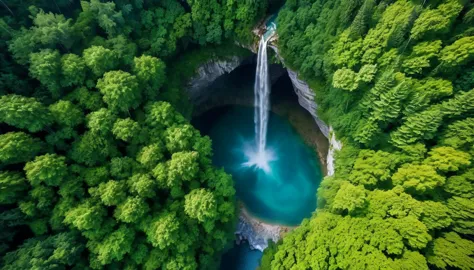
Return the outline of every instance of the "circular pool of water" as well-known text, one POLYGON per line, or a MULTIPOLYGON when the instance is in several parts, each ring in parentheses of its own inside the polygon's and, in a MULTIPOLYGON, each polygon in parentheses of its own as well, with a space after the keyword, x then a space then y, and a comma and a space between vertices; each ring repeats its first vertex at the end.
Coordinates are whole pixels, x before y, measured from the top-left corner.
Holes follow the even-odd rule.
MULTIPOLYGON (((255 149, 255 143, 254 112, 253 108, 240 106, 232 106, 224 112, 218 112, 218 118, 215 114, 207 133, 213 141, 213 162, 217 167, 222 167, 233 176, 238 199, 243 203, 248 211, 255 217, 269 223, 291 226, 299 225, 303 219, 310 216, 316 207, 316 191, 322 177, 321 167, 315 151, 305 144, 300 136, 287 120, 271 112, 268 125, 267 144, 267 152, 270 156, 268 163, 268 168, 264 169, 249 165, 249 153, 255 149)), ((201 122, 207 120, 201 118, 201 122)))

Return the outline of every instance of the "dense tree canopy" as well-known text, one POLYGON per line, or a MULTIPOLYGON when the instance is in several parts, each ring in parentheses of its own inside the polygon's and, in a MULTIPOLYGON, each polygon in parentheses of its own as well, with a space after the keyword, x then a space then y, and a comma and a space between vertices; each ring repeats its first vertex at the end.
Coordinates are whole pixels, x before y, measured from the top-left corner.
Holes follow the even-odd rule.
POLYGON ((266 251, 262 260, 262 269, 474 269, 473 240, 473 168, 472 127, 474 84, 472 67, 474 63, 473 42, 473 6, 470 1, 456 0, 424 1, 399 0, 395 1, 373 0, 354 1, 346 0, 322 1, 295 0, 286 2, 278 17, 278 47, 286 65, 297 71, 302 79, 306 80, 314 91, 319 116, 333 127, 335 134, 343 143, 343 148, 336 156, 336 174, 324 179, 318 191, 318 208, 312 218, 283 238, 282 242, 266 251))
MULTIPOLYGON (((255 40, 250 30, 266 12, 270 1, 203 0, 117 1, 26 0, 1 2, 0 17, 0 230, 0 268, 9 269, 216 269, 222 251, 232 238, 236 215, 235 193, 231 176, 211 165, 212 150, 210 138, 202 136, 187 120, 191 109, 182 92, 183 83, 196 71, 197 65, 219 56, 239 53, 233 43, 248 45, 255 40)), ((465 0, 416 1, 412 0, 288 0, 278 14, 278 49, 286 66, 295 70, 314 90, 320 118, 331 125, 344 146, 336 155, 336 174, 324 179, 318 191, 318 208, 313 216, 265 252, 261 267, 267 269, 471 269, 474 264, 474 121, 474 4, 465 0)))
MULTIPOLYGON (((0 13, 0 159, 0 269, 211 269, 217 267, 221 253, 233 235, 232 228, 236 221, 233 183, 230 175, 211 166, 212 153, 210 139, 201 135, 178 110, 170 98, 178 96, 182 105, 187 99, 180 90, 185 81, 177 81, 178 76, 168 73, 167 68, 182 61, 176 56, 192 47, 199 52, 200 46, 253 42, 251 29, 266 11, 268 1, 180 1, 176 0, 154 1, 3 1, 0 13)), ((196 68, 183 60, 180 65, 188 69, 184 72, 190 78, 196 68)), ((201 64, 213 58, 215 54, 196 55, 201 64)))

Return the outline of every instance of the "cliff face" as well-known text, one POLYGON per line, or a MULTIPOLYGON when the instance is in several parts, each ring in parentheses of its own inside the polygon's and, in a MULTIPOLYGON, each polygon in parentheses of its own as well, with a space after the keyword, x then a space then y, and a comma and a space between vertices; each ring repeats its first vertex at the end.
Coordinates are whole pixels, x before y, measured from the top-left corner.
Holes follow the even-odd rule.
POLYGON ((217 78, 227 73, 229 73, 239 66, 245 59, 237 56, 234 56, 226 60, 211 60, 200 66, 196 72, 195 76, 191 78, 187 85, 188 86, 186 90, 188 93, 190 99, 194 105, 198 105, 205 101, 209 98, 210 94, 212 94, 205 90, 210 88, 207 87, 213 83, 217 78))
POLYGON ((332 131, 332 127, 328 126, 325 122, 320 119, 317 114, 317 110, 318 106, 314 99, 316 93, 311 89, 307 83, 299 79, 297 73, 292 70, 287 68, 288 73, 293 85, 295 93, 297 94, 299 104, 309 112, 312 116, 321 131, 329 140, 330 145, 327 157, 327 173, 329 176, 334 174, 335 169, 334 158, 334 154, 336 150, 340 150, 342 147, 342 143, 338 141, 335 135, 332 131))

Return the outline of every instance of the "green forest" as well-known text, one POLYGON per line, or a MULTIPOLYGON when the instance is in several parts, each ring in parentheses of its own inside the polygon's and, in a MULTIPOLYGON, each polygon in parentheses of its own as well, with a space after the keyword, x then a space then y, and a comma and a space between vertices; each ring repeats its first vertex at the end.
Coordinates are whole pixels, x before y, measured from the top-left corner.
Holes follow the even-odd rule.
POLYGON ((467 0, 290 0, 285 1, 257 0, 136 0, 131 1, 2 0, 0 6, 0 269, 10 270, 27 269, 218 269, 222 254, 233 240, 238 208, 232 176, 212 165, 212 141, 189 123, 193 109, 183 89, 199 65, 211 59, 251 54, 246 48, 259 40, 251 31, 258 23, 278 10, 276 44, 286 67, 296 71, 314 89, 319 117, 332 127, 343 148, 337 152, 335 174, 324 178, 317 192, 318 207, 310 218, 265 250, 259 269, 474 269, 474 2, 467 0))
POLYGON ((0 119, 0 241, 1 269, 214 269, 224 247, 232 240, 236 214, 235 192, 231 176, 211 164, 211 139, 202 136, 181 113, 190 113, 182 93, 182 76, 192 73, 199 61, 228 51, 230 37, 246 44, 253 39, 251 29, 268 7, 267 3, 258 1, 178 1, 174 0, 146 1, 29 1, 2 1, 0 25, 1 32, 0 119), (191 50, 198 51, 181 63, 179 58, 191 50), (198 48, 216 46, 213 53, 198 48))
POLYGON ((278 46, 287 66, 299 71, 302 78, 307 81, 315 92, 319 116, 332 126, 344 146, 336 156, 335 175, 325 178, 318 190, 318 208, 312 217, 283 239, 278 245, 266 250, 262 263, 262 269, 474 269, 474 263, 474 118, 474 6, 472 2, 459 0, 427 1, 393 0, 342 0, 328 1, 288 0, 278 16, 278 46))

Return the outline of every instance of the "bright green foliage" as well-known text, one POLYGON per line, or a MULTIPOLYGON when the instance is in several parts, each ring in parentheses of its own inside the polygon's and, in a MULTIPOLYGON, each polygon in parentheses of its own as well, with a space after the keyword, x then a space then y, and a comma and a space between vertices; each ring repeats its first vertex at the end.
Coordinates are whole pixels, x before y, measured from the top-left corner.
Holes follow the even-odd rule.
POLYGON ((412 115, 408 117, 402 126, 395 131, 391 133, 391 141, 394 145, 399 147, 414 143, 419 141, 423 139, 432 139, 440 126, 442 121, 442 115, 441 111, 437 108, 428 108, 430 109, 412 115))
POLYGON ((375 186, 381 181, 386 181, 390 179, 391 174, 391 170, 394 166, 395 161, 393 156, 389 153, 381 151, 376 152, 371 150, 361 150, 357 159, 354 164, 353 170, 349 178, 350 181, 354 184, 365 185, 366 187, 375 186))
POLYGON ((111 132, 114 124, 116 122, 117 116, 111 111, 104 108, 103 108, 99 110, 91 113, 86 116, 87 118, 87 125, 90 130, 94 132, 97 132, 101 134, 107 134, 111 132))
POLYGON ((80 124, 84 121, 84 115, 81 109, 72 103, 64 100, 61 100, 49 106, 49 110, 55 122, 60 125, 70 127, 74 127, 80 124))
POLYGON ((450 45, 445 47, 441 50, 439 58, 445 68, 451 68, 460 66, 465 64, 472 60, 474 56, 474 36, 464 37, 457 40, 450 45))
POLYGON ((474 235, 474 206, 473 199, 470 199, 458 197, 455 196, 447 200, 447 206, 450 210, 451 217, 453 221, 453 230, 459 233, 463 234, 467 234, 474 235))
POLYGON ((121 261, 126 254, 131 252, 133 240, 135 237, 133 229, 127 227, 123 225, 108 235, 99 243, 93 246, 89 244, 88 246, 91 252, 95 255, 98 262, 102 265, 109 264, 113 261, 121 261))
POLYGON ((28 187, 26 180, 20 173, 8 171, 0 171, 0 204, 12 204, 16 202, 24 196, 28 187))
POLYGON ((127 184, 131 193, 139 196, 143 198, 151 198, 155 197, 156 182, 147 174, 134 174, 128 181, 127 179, 127 184))
POLYGON ((426 225, 429 230, 446 228, 450 225, 452 221, 449 215, 449 210, 444 204, 437 202, 431 201, 423 202, 423 213, 422 222, 426 225))
POLYGON ((178 232, 180 225, 175 213, 163 213, 156 217, 152 218, 145 230, 146 235, 148 240, 152 245, 154 247, 159 247, 160 249, 164 249, 172 245, 176 244, 178 237, 178 232))
POLYGON ((167 188, 165 187, 171 188, 175 183, 175 179, 168 178, 168 168, 169 164, 167 163, 160 163, 153 169, 152 173, 154 177, 157 181, 159 187, 162 188, 167 188))
POLYGON ((407 217, 400 219, 395 222, 395 225, 400 234, 404 239, 408 241, 409 246, 415 249, 422 249, 426 247, 429 242, 432 238, 428 231, 427 227, 421 222, 413 216, 407 216, 407 217))
POLYGON ((100 198, 103 204, 107 206, 117 205, 124 201, 127 195, 126 192, 126 186, 124 182, 122 181, 109 180, 108 182, 99 184, 99 185, 95 193, 100 196, 100 198))
POLYGON ((184 123, 185 120, 182 115, 178 114, 173 107, 169 103, 163 102, 156 102, 149 104, 146 108, 147 112, 145 121, 148 126, 153 127, 170 127, 174 124, 179 124, 184 123))
POLYGON ((148 204, 144 200, 143 198, 137 197, 129 197, 122 203, 118 205, 115 211, 114 216, 119 220, 128 223, 134 223, 140 220, 149 210, 148 204))
POLYGON ((29 98, 12 94, 10 95, 5 95, 0 98, 0 122, 6 123, 17 128, 26 129, 31 132, 37 132, 43 130, 44 128, 52 123, 52 119, 51 115, 48 111, 46 106, 39 102, 34 98, 29 98))
POLYGON ((420 235, 405 236, 405 229, 417 224, 414 219, 392 220, 376 220, 370 221, 364 218, 343 217, 326 213, 321 213, 318 218, 302 224, 303 228, 313 228, 310 230, 300 231, 288 235, 284 238, 283 242, 276 252, 271 263, 271 269, 288 269, 294 267, 316 269, 329 269, 329 264, 341 268, 351 268, 364 269, 375 265, 383 269, 388 268, 427 269, 426 260, 417 252, 404 248, 404 239, 413 242, 421 236, 429 238, 425 231, 420 235), (399 259, 391 261, 386 254, 400 254, 399 259), (301 246, 301 237, 306 238, 305 245, 301 246), (299 253, 301 249, 309 252, 299 253), (297 253, 299 257, 294 257, 297 253))
POLYGON ((69 154, 70 158, 79 163, 87 165, 92 166, 105 161, 108 157, 116 155, 116 149, 111 140, 93 132, 89 132, 91 131, 85 133, 80 137, 73 142, 72 147, 68 154, 69 154))
POLYGON ((144 147, 141 149, 137 156, 137 161, 147 168, 151 169, 155 168, 158 163, 164 159, 164 149, 163 145, 159 143, 155 143, 144 147))
POLYGON ((470 160, 471 156, 467 153, 460 151, 456 150, 451 147, 440 147, 432 149, 428 154, 429 156, 424 163, 432 166, 438 170, 444 172, 454 172, 459 170, 465 168, 471 164, 470 160))
POLYGON ((154 100, 158 94, 159 90, 165 81, 165 63, 159 59, 155 57, 144 55, 138 58, 134 57, 133 72, 137 78, 142 88, 144 84, 147 84, 146 88, 144 92, 145 96, 147 100, 154 100))
POLYGON ((196 131, 191 125, 187 124, 180 126, 175 126, 167 129, 165 134, 166 134, 165 140, 168 151, 172 153, 189 150, 191 150, 191 147, 193 144, 194 135, 196 131))
POLYGON ((30 183, 35 186, 41 184, 39 183, 44 183, 49 186, 59 186, 66 176, 67 174, 67 167, 65 161, 65 157, 62 157, 55 154, 46 154, 41 156, 37 156, 34 161, 29 162, 25 165, 24 169, 26 173, 26 176, 30 183))
POLYGON ((196 219, 201 222, 205 222, 214 219, 217 215, 217 207, 215 199, 213 193, 205 189, 195 189, 185 196, 185 213, 192 218, 196 219))
POLYGON ((372 106, 372 115, 373 119, 383 122, 390 122, 397 118, 401 111, 401 101, 403 101, 407 95, 408 91, 408 84, 404 81, 403 81, 385 93, 381 94, 378 100, 375 100, 372 106))
POLYGON ((374 63, 381 54, 385 48, 396 47, 400 46, 403 41, 404 35, 408 31, 411 24, 412 15, 416 8, 415 4, 409 1, 397 1, 386 8, 377 24, 373 28, 369 30, 363 41, 363 48, 364 52, 362 58, 362 63, 374 63))
POLYGON ((0 208, 4 210, 0 215, 0 268, 17 269, 215 269, 224 248, 232 240, 236 211, 235 192, 231 176, 212 166, 212 146, 209 137, 202 137, 177 110, 185 111, 190 117, 193 109, 183 91, 186 82, 203 63, 246 55, 246 50, 235 45, 201 48, 197 43, 218 43, 253 42, 250 30, 264 13, 268 1, 212 1, 195 3, 172 0, 156 1, 84 1, 73 4, 63 1, 9 1, 0 12, 1 59, 0 92, 0 122, 3 133, 0 137, 0 208), (179 57, 190 49, 191 60, 179 57), (173 67, 172 72, 166 73, 165 66, 173 67))
POLYGON ((43 146, 42 142, 37 138, 35 138, 25 133, 21 132, 8 132, 10 133, 0 134, 0 164, 9 164, 22 163, 28 161, 32 159, 42 150, 43 146))
POLYGON ((83 51, 83 58, 86 65, 97 77, 102 76, 106 72, 113 69, 117 66, 118 62, 115 55, 112 51, 101 46, 91 46, 91 47, 83 51))
POLYGON ((466 150, 471 150, 469 149, 474 143, 474 118, 469 118, 457 121, 451 124, 446 128, 441 140, 441 144, 446 145, 453 147, 457 149, 466 150))
POLYGON ((129 118, 125 118, 127 119, 117 119, 114 124, 112 129, 112 133, 114 134, 116 138, 125 141, 129 141, 136 137, 140 131, 140 127, 138 123, 129 118))
POLYGON ((335 174, 323 180, 318 191, 318 208, 310 219, 288 234, 277 245, 264 255, 261 269, 471 269, 473 256, 468 239, 473 233, 472 214, 474 179, 472 172, 473 136, 470 119, 474 111, 474 78, 470 67, 474 60, 472 46, 473 21, 472 4, 459 0, 420 1, 398 0, 394 1, 350 0, 312 1, 287 1, 277 18, 278 50, 286 65, 299 74, 315 92, 318 117, 326 122, 343 145, 342 150, 335 154, 335 174), (457 241, 465 250, 458 252, 457 241))
POLYGON ((375 190, 369 193, 367 197, 368 205, 367 210, 367 214, 369 217, 390 218, 401 218, 409 216, 413 216, 417 218, 421 216, 422 212, 421 202, 418 201, 398 187, 395 187, 394 189, 386 191, 380 190, 375 190))
POLYGON ((470 269, 474 263, 474 242, 464 239, 454 232, 444 233, 441 237, 435 239, 427 255, 427 259, 429 263, 435 266, 440 269, 450 269, 450 267, 453 267, 461 269, 470 269))
POLYGON ((458 117, 464 114, 472 113, 474 110, 474 89, 466 92, 462 92, 456 95, 452 98, 442 103, 441 105, 443 112, 442 112, 446 117, 453 118, 458 117))
POLYGON ((431 35, 435 34, 446 33, 449 31, 452 24, 456 18, 463 8, 463 5, 457 0, 450 0, 440 5, 435 9, 427 9, 423 12, 420 15, 415 22, 413 27, 411 30, 411 38, 415 39, 419 39, 427 35, 431 35))
POLYGON ((66 212, 64 222, 65 223, 81 231, 86 230, 91 230, 99 227, 103 219, 106 214, 106 209, 99 204, 94 203, 93 199, 88 199, 79 205, 73 208, 66 212))
POLYGON ((169 182, 173 182, 178 181, 178 182, 185 181, 189 181, 196 177, 199 169, 197 161, 199 154, 196 152, 178 152, 173 154, 169 165, 168 176, 169 182))
POLYGON ((403 61, 402 67, 404 72, 408 74, 418 74, 423 72, 423 68, 427 68, 431 66, 431 60, 437 56, 442 47, 442 41, 440 40, 429 42, 423 42, 416 44, 418 45, 413 46, 411 54, 403 61))
POLYGON ((104 74, 103 78, 99 79, 97 83, 97 87, 103 95, 103 100, 108 106, 110 110, 115 111, 120 111, 125 112, 132 108, 137 108, 140 102, 141 95, 136 77, 126 72, 120 71, 111 71, 104 74))
POLYGON ((359 210, 365 206, 366 200, 366 190, 361 186, 355 186, 348 182, 343 182, 334 198, 334 202, 332 204, 332 209, 336 212, 342 212, 346 211, 350 214, 355 212, 359 210))
POLYGON ((435 188, 444 184, 446 179, 442 176, 437 173, 434 167, 428 165, 424 165, 408 164, 398 169, 398 170, 392 177, 393 185, 400 185, 408 191, 416 194, 420 194, 431 191, 435 188))
POLYGON ((471 169, 461 175, 457 175, 449 177, 446 182, 444 186, 444 190, 454 195, 465 198, 470 198, 474 197, 474 169, 471 169))
POLYGON ((377 71, 377 65, 372 65, 368 64, 363 66, 362 66, 357 75, 357 81, 361 81, 367 83, 371 83, 374 78, 377 71))
MULTIPOLYGON (((351 32, 345 31, 341 34, 340 38, 334 46, 331 52, 335 54, 338 57, 335 57, 334 62, 337 66, 342 66, 347 65, 347 67, 352 68, 358 64, 360 60, 361 55, 362 39, 358 39, 353 42, 349 36, 351 32)), ((366 67, 371 67, 374 65, 370 65, 366 67)))
POLYGON ((335 88, 338 88, 350 91, 354 91, 358 88, 358 84, 357 75, 355 72, 350 69, 344 68, 337 70, 334 74, 332 84, 335 88))
POLYGON ((32 77, 38 80, 42 84, 48 88, 48 89, 54 97, 58 97, 60 93, 60 88, 59 84, 60 72, 61 68, 60 55, 58 51, 54 51, 49 49, 45 49, 37 53, 32 53, 30 56, 30 66, 29 71, 32 77))
POLYGON ((60 82, 63 87, 73 86, 77 85, 77 86, 81 85, 84 81, 86 77, 86 66, 84 60, 80 56, 73 54, 66 54, 61 57, 61 80, 60 82))
POLYGON ((411 115, 424 109, 429 106, 433 102, 445 97, 452 95, 453 91, 453 86, 451 82, 447 80, 436 78, 430 77, 425 78, 427 79, 419 80, 412 80, 412 96, 405 108, 404 115, 411 115))

